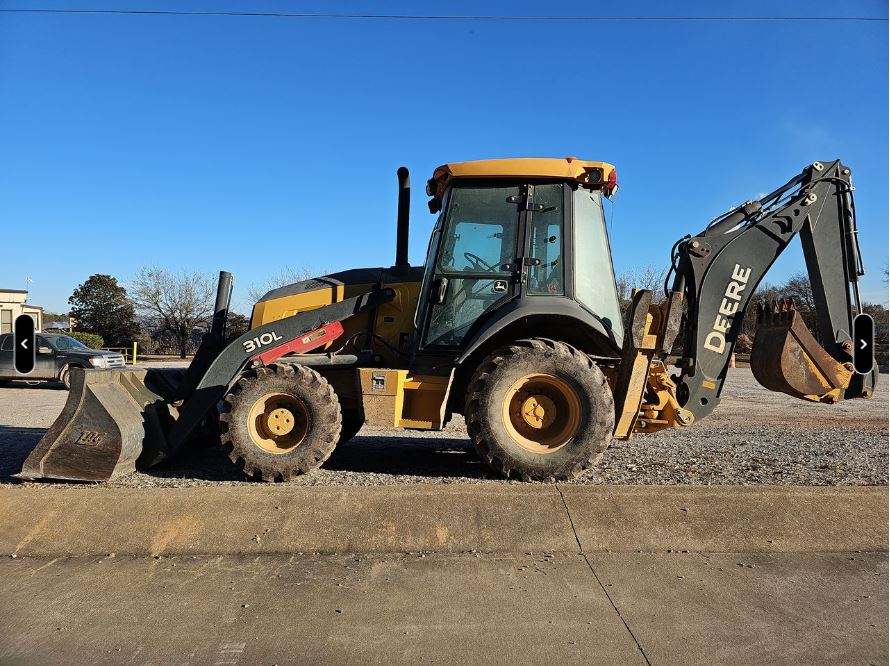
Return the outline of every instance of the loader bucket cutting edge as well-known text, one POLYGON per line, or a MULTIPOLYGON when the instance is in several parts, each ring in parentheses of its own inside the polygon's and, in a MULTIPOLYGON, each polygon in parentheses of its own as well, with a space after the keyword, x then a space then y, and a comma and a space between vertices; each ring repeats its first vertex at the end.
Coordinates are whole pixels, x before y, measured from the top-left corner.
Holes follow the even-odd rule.
POLYGON ((74 367, 71 372, 71 388, 63 410, 28 457, 16 478, 27 480, 49 479, 87 481, 104 481, 153 465, 170 456, 164 435, 175 421, 176 412, 167 401, 180 375, 178 370, 85 370, 74 367))
POLYGON ((750 361, 752 372, 759 383, 768 389, 806 400, 831 403, 839 401, 850 382, 853 372, 851 364, 842 364, 830 355, 816 340, 797 311, 792 301, 785 300, 759 305, 757 315, 758 324, 750 361))

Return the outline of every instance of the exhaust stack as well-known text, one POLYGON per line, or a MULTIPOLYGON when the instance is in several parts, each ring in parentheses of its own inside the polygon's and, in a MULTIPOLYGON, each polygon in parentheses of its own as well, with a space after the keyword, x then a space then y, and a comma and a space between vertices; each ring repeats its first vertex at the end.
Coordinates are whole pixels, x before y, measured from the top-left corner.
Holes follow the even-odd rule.
POLYGON ((406 270, 410 265, 408 259, 409 222, 410 200, 410 185, 409 170, 405 167, 401 167, 397 170, 398 184, 397 231, 396 256, 394 268, 398 270, 406 270))
POLYGON ((225 336, 225 330, 230 304, 234 281, 233 275, 226 271, 220 271, 213 317, 210 332, 222 338, 225 336))

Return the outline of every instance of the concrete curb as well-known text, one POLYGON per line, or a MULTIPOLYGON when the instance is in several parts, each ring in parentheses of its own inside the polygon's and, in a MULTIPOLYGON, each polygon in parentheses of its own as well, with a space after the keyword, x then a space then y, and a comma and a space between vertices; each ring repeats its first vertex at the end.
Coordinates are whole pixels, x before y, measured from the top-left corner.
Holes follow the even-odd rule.
POLYGON ((684 550, 695 552, 831 552, 888 550, 888 487, 714 486, 635 486, 590 488, 576 486, 561 488, 584 552, 610 552, 684 550))
POLYGON ((44 557, 114 553, 121 555, 242 554, 312 552, 328 553, 441 552, 600 552, 828 552, 888 550, 888 488, 608 486, 494 486, 260 487, 259 486, 147 489, 30 487, 0 489, 0 553, 44 557))

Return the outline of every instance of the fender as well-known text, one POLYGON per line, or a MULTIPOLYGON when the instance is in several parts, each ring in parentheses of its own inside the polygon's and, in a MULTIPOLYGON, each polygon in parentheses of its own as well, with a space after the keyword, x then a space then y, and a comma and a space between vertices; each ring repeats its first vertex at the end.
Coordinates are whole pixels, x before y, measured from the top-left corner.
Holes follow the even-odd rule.
POLYGON ((480 326, 473 332, 465 349, 456 361, 457 366, 462 364, 495 335, 524 318, 536 317, 559 316, 577 321, 580 332, 617 357, 620 356, 622 342, 607 321, 593 314, 569 298, 552 296, 531 296, 523 299, 511 301, 491 312, 489 316, 476 323, 480 326))
MULTIPOLYGON (((303 312, 251 329, 225 347, 212 361, 195 388, 185 399, 178 418, 167 435, 168 447, 173 451, 179 451, 190 433, 217 402, 222 399, 229 387, 249 361, 256 356, 257 348, 248 343, 255 339, 262 341, 289 343, 327 326, 391 301, 396 292, 388 288, 373 291, 313 310, 303 312)), ((275 348, 269 346, 270 358, 274 357, 275 348)), ((311 344, 302 351, 308 351, 314 348, 311 344)), ((323 344, 324 340, 319 337, 318 344, 323 344)))

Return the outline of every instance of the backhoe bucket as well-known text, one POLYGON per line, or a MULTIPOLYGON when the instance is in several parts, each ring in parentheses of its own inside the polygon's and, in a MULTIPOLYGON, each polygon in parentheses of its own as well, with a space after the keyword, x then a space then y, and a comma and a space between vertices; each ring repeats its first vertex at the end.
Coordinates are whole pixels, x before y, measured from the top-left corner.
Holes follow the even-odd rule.
POLYGON ((810 401, 833 403, 839 401, 850 382, 853 372, 852 363, 842 364, 830 355, 814 338, 790 299, 758 305, 757 318, 758 326, 751 355, 752 372, 759 383, 768 389, 810 401))
POLYGON ((170 456, 165 436, 176 419, 176 411, 168 402, 181 376, 179 369, 137 370, 133 369, 87 370, 72 367, 70 392, 63 410, 26 460, 20 473, 14 476, 25 480, 48 479, 91 481, 105 481, 153 465, 170 456))

